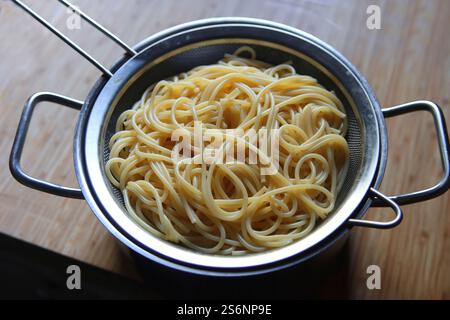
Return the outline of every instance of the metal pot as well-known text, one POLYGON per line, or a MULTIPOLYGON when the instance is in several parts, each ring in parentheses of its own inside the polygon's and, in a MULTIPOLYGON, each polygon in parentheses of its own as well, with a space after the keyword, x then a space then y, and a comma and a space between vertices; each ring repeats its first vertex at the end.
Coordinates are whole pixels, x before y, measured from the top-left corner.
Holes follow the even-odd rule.
POLYGON ((19 1, 15 2, 69 44, 102 71, 103 75, 94 86, 84 102, 51 93, 38 93, 30 97, 24 108, 11 153, 10 168, 13 175, 18 181, 32 188, 65 197, 84 198, 103 225, 120 241, 146 261, 150 260, 171 268, 198 274, 224 277, 261 274, 299 264, 339 243, 353 226, 360 226, 376 228, 391 228, 401 223, 402 211, 399 205, 412 203, 433 198, 445 192, 450 186, 449 143, 445 122, 441 109, 434 103, 427 101, 416 101, 382 110, 371 88, 357 69, 336 50, 309 34, 287 26, 267 21, 247 18, 222 18, 201 20, 174 27, 151 36, 131 49, 84 14, 82 16, 128 50, 127 54, 109 70, 100 64, 35 13, 19 1), (299 72, 313 76, 329 90, 334 90, 346 107, 349 126, 347 137, 350 149, 350 163, 349 172, 338 198, 334 212, 308 236, 288 246, 266 252, 239 257, 228 257, 202 254, 156 238, 139 227, 127 215, 120 192, 111 185, 105 175, 104 165, 109 155, 108 142, 113 132, 118 115, 138 100, 145 89, 151 84, 199 65, 213 63, 242 45, 251 45, 256 51, 259 59, 272 63, 279 63, 290 60, 299 72), (430 188, 412 193, 388 197, 377 191, 384 174, 387 157, 387 137, 385 118, 418 110, 431 111, 435 122, 444 171, 444 175, 438 184, 430 188), (74 163, 80 190, 65 187, 31 177, 21 169, 20 160, 27 131, 34 108, 40 101, 49 101, 80 110, 74 141, 74 163), (386 222, 363 220, 362 217, 370 206, 388 206, 396 213, 394 219, 386 222))

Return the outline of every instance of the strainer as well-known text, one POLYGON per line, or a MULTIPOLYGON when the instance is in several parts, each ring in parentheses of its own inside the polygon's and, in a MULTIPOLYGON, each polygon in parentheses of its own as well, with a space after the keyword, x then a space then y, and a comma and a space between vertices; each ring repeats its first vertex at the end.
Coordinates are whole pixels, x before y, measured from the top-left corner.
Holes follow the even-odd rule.
MULTIPOLYGON (((11 153, 10 168, 13 175, 19 182, 36 189, 61 196, 86 199, 92 210, 107 229, 129 248, 148 259, 176 269, 197 273, 224 276, 248 275, 262 273, 284 268, 302 262, 332 246, 354 226, 362 226, 376 228, 392 228, 401 222, 402 211, 399 205, 422 201, 438 196, 447 190, 450 184, 449 161, 449 142, 444 118, 441 110, 435 103, 427 101, 417 101, 382 110, 367 82, 351 63, 333 48, 305 32, 280 24, 262 20, 246 18, 218 18, 195 21, 171 28, 154 35, 131 48, 79 10, 80 15, 127 51, 126 55, 110 69, 106 68, 20 1, 14 1, 97 67, 104 74, 94 86, 84 102, 51 93, 38 93, 30 97, 24 108, 11 153), (108 142, 113 133, 118 116, 140 98, 145 89, 158 81, 202 65, 214 63, 243 45, 252 46, 259 59, 275 65, 290 60, 298 73, 313 76, 329 90, 333 90, 345 105, 349 125, 347 137, 350 150, 350 166, 342 189, 339 194, 334 212, 308 236, 286 247, 239 257, 227 257, 200 253, 157 238, 145 231, 131 220, 125 210, 121 193, 110 184, 105 174, 104 166, 109 157, 108 142), (444 171, 444 175, 438 184, 430 188, 412 193, 388 197, 377 191, 383 177, 387 158, 387 135, 384 118, 417 110, 431 111, 435 122, 444 171), (34 108, 42 100, 81 110, 74 140, 74 163, 80 190, 61 186, 34 178, 24 173, 20 166, 20 159, 27 131, 34 108), (395 214, 393 220, 384 222, 365 220, 361 218, 370 206, 390 206, 395 214)), ((60 0, 64 5, 71 6, 66 1, 60 0)))

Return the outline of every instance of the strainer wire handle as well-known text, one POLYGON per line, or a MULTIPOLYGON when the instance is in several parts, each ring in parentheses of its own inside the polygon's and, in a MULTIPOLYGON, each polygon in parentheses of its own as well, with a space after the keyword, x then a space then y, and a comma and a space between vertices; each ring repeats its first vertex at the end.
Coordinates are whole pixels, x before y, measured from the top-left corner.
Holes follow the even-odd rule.
MULTIPOLYGON (((11 0, 29 14, 36 20, 61 39, 91 63, 97 68, 105 75, 109 77, 112 76, 112 72, 104 66, 80 47, 76 43, 71 40, 60 31, 54 27, 46 20, 39 15, 32 9, 21 1, 19 0, 11 0)), ((121 40, 116 36, 87 15, 76 7, 71 4, 65 0, 57 0, 62 4, 78 13, 83 19, 100 31, 123 48, 125 49, 128 54, 132 55, 136 55, 136 51, 127 45, 121 40)))
POLYGON ((34 109, 37 104, 44 101, 56 103, 73 109, 80 110, 83 105, 83 102, 60 95, 47 92, 43 92, 32 95, 25 104, 13 144, 9 161, 10 170, 15 179, 24 185, 38 190, 57 195, 67 197, 81 199, 83 198, 82 190, 79 189, 62 186, 42 180, 33 177, 24 172, 21 166, 21 158, 24 145, 34 109))
POLYGON ((403 212, 400 206, 394 201, 390 198, 386 196, 379 191, 373 188, 370 188, 369 193, 370 197, 379 201, 380 205, 384 207, 388 206, 392 208, 395 214, 395 216, 392 220, 384 222, 382 221, 376 221, 360 219, 348 219, 348 226, 358 226, 375 228, 380 229, 387 229, 392 228, 398 225, 402 221, 403 217, 403 212))
MULTIPOLYGON (((448 134, 445 119, 441 108, 434 102, 423 100, 419 100, 384 109, 382 111, 385 117, 390 117, 400 115, 411 112, 423 110, 429 112, 433 115, 434 123, 436 128, 439 147, 443 170, 443 176, 437 184, 429 188, 405 194, 390 196, 389 198, 400 205, 410 204, 427 200, 437 197, 447 191, 450 187, 450 147, 448 134)), ((376 199, 373 205, 378 206, 382 205, 378 199, 376 199)))

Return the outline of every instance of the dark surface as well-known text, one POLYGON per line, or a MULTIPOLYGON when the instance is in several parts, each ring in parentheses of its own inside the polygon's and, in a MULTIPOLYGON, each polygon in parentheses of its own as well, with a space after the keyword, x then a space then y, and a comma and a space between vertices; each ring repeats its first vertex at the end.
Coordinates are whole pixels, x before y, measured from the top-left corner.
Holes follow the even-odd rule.
POLYGON ((149 299, 157 297, 141 284, 129 279, 103 270, 84 263, 2 234, 0 234, 0 299, 149 299), (81 270, 81 290, 69 290, 66 285, 67 277, 71 276, 66 272, 68 265, 78 265, 81 270))
POLYGON ((348 276, 347 272, 349 263, 348 248, 344 248, 338 256, 320 267, 296 269, 250 278, 221 279, 201 277, 179 272, 152 264, 135 256, 137 262, 140 267, 145 283, 141 283, 95 267, 5 235, 0 233, 0 299, 165 299, 246 299, 250 298, 267 299, 315 299, 319 298, 338 299, 348 298, 348 276), (68 265, 78 265, 81 270, 81 290, 69 290, 65 284, 69 276, 66 272, 68 265))

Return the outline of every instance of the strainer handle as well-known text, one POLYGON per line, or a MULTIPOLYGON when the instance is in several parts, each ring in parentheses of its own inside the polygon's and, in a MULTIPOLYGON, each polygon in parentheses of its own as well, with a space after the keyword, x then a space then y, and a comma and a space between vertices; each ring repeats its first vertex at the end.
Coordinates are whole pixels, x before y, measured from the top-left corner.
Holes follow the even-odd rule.
MULTIPOLYGON (((29 14, 36 20, 57 36, 73 49, 81 55, 98 69, 107 77, 112 77, 112 72, 108 68, 104 66, 61 32, 53 26, 46 20, 39 15, 32 9, 21 1, 19 0, 13 0, 11 1, 17 5, 29 14)), ((137 52, 126 44, 119 38, 104 27, 91 18, 77 7, 73 5, 66 0, 57 0, 62 4, 68 8, 69 8, 78 14, 86 21, 109 38, 115 42, 125 50, 127 54, 133 56, 137 54, 137 52)))
POLYGON ((380 229, 387 229, 392 228, 398 225, 402 221, 403 217, 403 212, 399 205, 391 199, 383 194, 379 191, 373 188, 369 188, 369 195, 371 198, 380 202, 380 206, 386 207, 387 206, 391 207, 395 214, 395 217, 390 221, 383 222, 381 221, 376 221, 360 219, 348 219, 348 226, 358 226, 375 228, 380 229))
MULTIPOLYGON (((434 102, 423 100, 403 104, 388 108, 382 110, 384 117, 391 117, 421 110, 430 112, 433 116, 434 122, 436 129, 442 163, 444 172, 442 177, 437 184, 429 188, 409 193, 398 195, 388 197, 397 203, 397 204, 402 205, 428 200, 436 197, 447 191, 450 187, 450 162, 449 153, 450 155, 449 139, 445 119, 441 108, 434 102)), ((381 202, 377 199, 374 203, 375 206, 383 206, 381 202)))
POLYGON ((29 98, 24 107, 10 155, 9 164, 10 170, 15 179, 24 185, 38 190, 57 195, 67 197, 81 199, 83 198, 82 190, 79 189, 62 186, 42 180, 32 177, 23 171, 20 163, 23 149, 33 112, 37 104, 44 101, 56 103, 73 109, 80 110, 83 105, 83 102, 66 97, 57 94, 45 92, 41 92, 33 95, 29 98))

